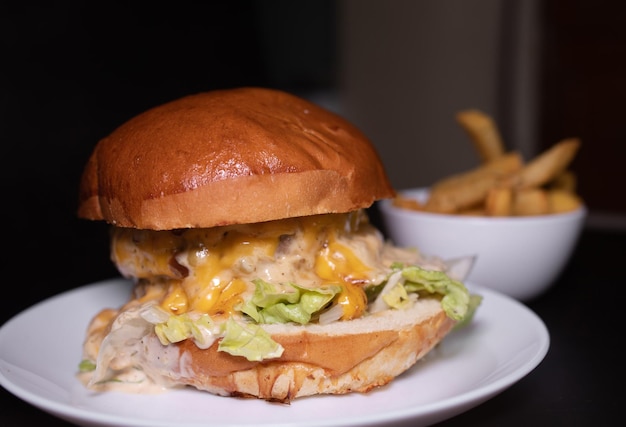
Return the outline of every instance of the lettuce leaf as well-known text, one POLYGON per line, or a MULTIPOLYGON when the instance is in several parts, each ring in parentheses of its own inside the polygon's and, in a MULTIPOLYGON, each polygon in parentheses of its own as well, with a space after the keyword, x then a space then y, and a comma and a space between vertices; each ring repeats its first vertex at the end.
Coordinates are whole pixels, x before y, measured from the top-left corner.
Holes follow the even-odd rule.
POLYGON ((480 296, 470 294, 464 284, 449 277, 445 272, 434 270, 428 270, 415 265, 406 266, 402 264, 396 263, 392 267, 393 271, 384 282, 366 291, 370 302, 370 312, 380 311, 389 307, 400 309, 421 297, 435 296, 440 298, 442 307, 447 316, 466 325, 471 319, 475 310, 482 300, 480 296))
POLYGON ((255 324, 249 323, 244 324, 236 321, 231 317, 225 323, 224 336, 218 346, 218 351, 224 351, 232 355, 245 357, 248 361, 259 361, 270 358, 280 357, 285 349, 281 345, 273 340, 269 334, 260 326, 255 324))
POLYGON ((404 285, 408 292, 425 292, 431 294, 438 294, 442 295, 441 303, 444 310, 449 317, 458 321, 464 319, 468 312, 470 299, 470 295, 466 287, 460 282, 452 279, 443 272, 434 270, 426 270, 415 265, 402 268, 402 276, 405 280, 404 285))
POLYGON ((282 323, 295 322, 303 325, 309 323, 314 315, 323 310, 342 289, 340 285, 329 285, 314 289, 307 288, 291 283, 276 285, 259 279, 253 281, 256 287, 253 296, 238 308, 258 323, 282 323))

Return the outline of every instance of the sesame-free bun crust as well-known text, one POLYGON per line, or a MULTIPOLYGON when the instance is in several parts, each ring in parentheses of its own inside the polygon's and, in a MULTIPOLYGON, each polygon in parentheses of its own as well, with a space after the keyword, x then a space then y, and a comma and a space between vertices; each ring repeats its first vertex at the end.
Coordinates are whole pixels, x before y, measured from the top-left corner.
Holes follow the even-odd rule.
POLYGON ((201 93, 185 97, 148 110, 123 124, 97 144, 85 168, 81 182, 78 215, 83 218, 106 221, 117 226, 156 230, 252 223, 313 214, 345 212, 370 206, 375 200, 392 197, 394 193, 379 157, 369 140, 345 119, 310 102, 281 91, 259 88, 240 88, 201 93))
MULTIPOLYGON (((178 368, 159 368, 163 363, 159 353, 148 356, 150 367, 170 379, 176 385, 189 385, 214 394, 225 396, 251 397, 287 403, 296 398, 322 394, 344 394, 354 392, 366 392, 387 384, 414 365, 447 336, 456 322, 446 316, 437 299, 420 299, 412 308, 400 310, 387 310, 363 318, 324 325, 312 325, 299 326, 291 324, 263 325, 264 329, 286 349, 280 358, 259 362, 248 361, 244 358, 217 351, 217 343, 208 349, 200 349, 188 339, 179 344, 178 362, 173 363, 178 368)), ((154 334, 151 339, 158 340, 154 334)))

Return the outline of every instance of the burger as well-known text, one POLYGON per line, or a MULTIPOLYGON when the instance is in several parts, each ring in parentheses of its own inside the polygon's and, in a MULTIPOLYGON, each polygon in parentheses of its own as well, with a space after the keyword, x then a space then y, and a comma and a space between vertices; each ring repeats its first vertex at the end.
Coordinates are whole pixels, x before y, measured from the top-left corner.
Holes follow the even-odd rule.
POLYGON ((446 273, 446 265, 413 249, 395 247, 368 219, 368 209, 375 201, 396 195, 375 149, 365 135, 339 115, 289 93, 266 88, 246 87, 194 94, 154 107, 132 118, 97 143, 85 167, 80 185, 78 217, 110 223, 110 260, 129 283, 129 298, 122 306, 102 309, 87 326, 79 375, 89 389, 146 392, 188 386, 217 395, 256 398, 286 403, 303 396, 365 392, 387 384, 419 361, 453 329, 467 322, 477 304, 461 281, 446 273))

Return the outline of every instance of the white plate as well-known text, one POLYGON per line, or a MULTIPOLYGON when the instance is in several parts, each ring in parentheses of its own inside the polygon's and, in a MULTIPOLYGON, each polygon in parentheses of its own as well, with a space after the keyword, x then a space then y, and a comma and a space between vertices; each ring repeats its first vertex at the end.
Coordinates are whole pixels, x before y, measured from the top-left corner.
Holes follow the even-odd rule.
POLYGON ((338 396, 318 396, 296 399, 289 405, 274 404, 259 400, 218 397, 189 388, 153 395, 142 395, 115 393, 95 394, 86 390, 76 378, 75 373, 80 360, 82 343, 87 323, 98 310, 105 307, 117 307, 125 301, 130 291, 129 282, 120 279, 96 283, 61 294, 33 306, 5 323, 0 330, 0 384, 19 398, 55 416, 83 426, 248 426, 369 426, 407 423, 413 426, 425 426, 447 419, 476 406, 507 388, 533 370, 543 359, 549 349, 549 334, 542 320, 524 305, 510 298, 486 289, 474 288, 484 299, 472 324, 464 330, 453 332, 424 359, 386 386, 366 394, 353 394, 338 396))

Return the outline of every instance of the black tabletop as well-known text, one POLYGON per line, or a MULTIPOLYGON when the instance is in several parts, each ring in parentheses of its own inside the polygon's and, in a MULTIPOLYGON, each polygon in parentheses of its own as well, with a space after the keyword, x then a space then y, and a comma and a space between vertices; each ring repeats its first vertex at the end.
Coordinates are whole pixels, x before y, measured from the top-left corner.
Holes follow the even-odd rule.
MULTIPOLYGON (((550 348, 544 360, 530 374, 485 403, 440 424, 442 426, 541 426, 548 425, 587 426, 617 425, 623 413, 622 400, 623 386, 626 375, 621 348, 621 339, 624 335, 619 322, 621 310, 626 294, 626 232, 595 229, 585 229, 582 234, 572 258, 563 274, 548 292, 527 305, 542 318, 549 330, 551 339, 550 348)), ((65 426, 69 424, 50 415, 17 398, 0 387, 0 426, 65 426)), ((51 284, 45 293, 29 296, 18 304, 5 304, 0 319, 3 323, 27 305, 57 291, 51 284)), ((103 263, 100 275, 110 274, 112 270, 103 263)), ((82 274, 94 277, 93 264, 90 271, 82 274)), ((75 275, 73 281, 83 276, 75 275)))

